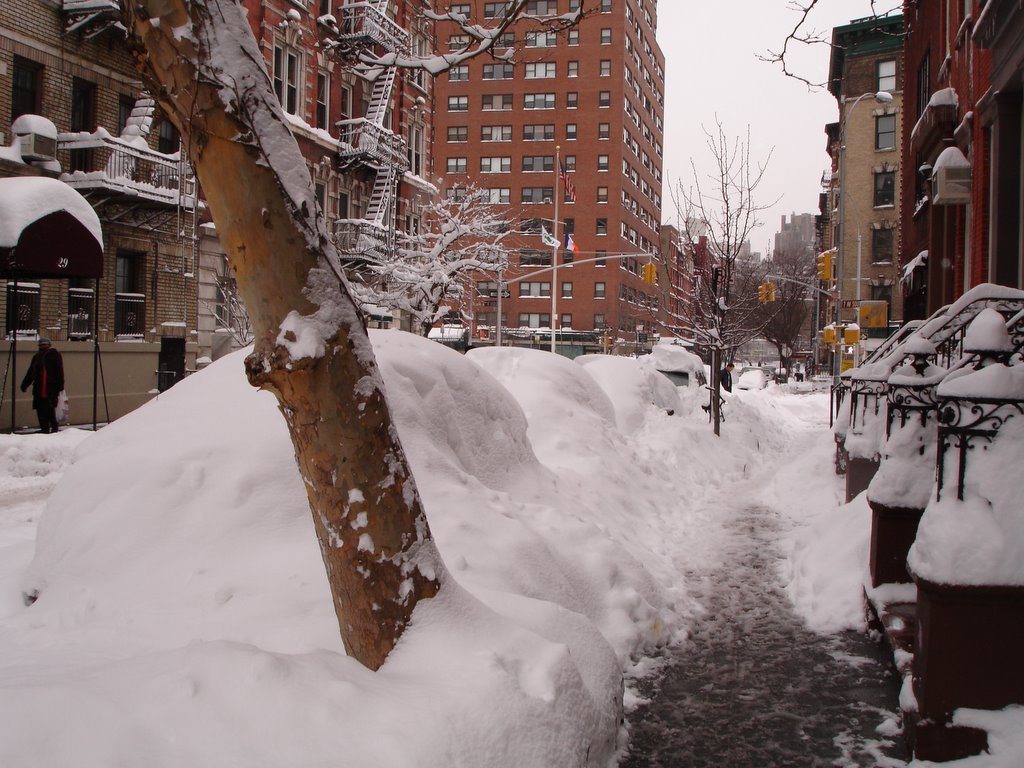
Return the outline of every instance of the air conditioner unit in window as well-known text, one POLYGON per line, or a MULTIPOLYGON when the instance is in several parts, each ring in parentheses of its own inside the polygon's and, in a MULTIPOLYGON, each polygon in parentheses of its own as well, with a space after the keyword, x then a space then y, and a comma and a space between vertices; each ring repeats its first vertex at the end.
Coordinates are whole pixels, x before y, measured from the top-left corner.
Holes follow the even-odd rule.
POLYGON ((972 169, 968 160, 957 147, 948 147, 941 153, 936 161, 932 176, 933 193, 932 198, 932 205, 964 205, 971 202, 971 175, 972 169))
POLYGON ((55 159, 56 153, 56 139, 37 133, 27 133, 19 135, 20 153, 24 160, 51 161, 55 159))

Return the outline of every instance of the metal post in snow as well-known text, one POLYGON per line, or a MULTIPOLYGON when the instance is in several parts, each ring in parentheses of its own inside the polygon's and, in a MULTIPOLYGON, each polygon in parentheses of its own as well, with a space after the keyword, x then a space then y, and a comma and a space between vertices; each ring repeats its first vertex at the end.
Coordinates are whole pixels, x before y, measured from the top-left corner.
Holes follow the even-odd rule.
POLYGON ((556 145, 556 152, 554 168, 555 179, 554 190, 554 214, 553 227, 552 264, 553 268, 551 286, 551 306, 550 329, 551 334, 550 349, 552 353, 556 352, 557 303, 558 267, 559 219, 559 181, 560 159, 560 147, 556 145))

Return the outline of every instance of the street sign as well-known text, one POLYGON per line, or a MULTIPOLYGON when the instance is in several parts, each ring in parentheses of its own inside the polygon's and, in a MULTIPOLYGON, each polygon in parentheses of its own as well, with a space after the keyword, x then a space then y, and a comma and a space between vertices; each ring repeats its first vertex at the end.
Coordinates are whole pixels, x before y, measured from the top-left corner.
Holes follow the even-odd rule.
POLYGON ((844 299, 841 303, 841 309, 849 309, 858 308, 860 301, 855 299, 851 300, 849 299, 844 299))

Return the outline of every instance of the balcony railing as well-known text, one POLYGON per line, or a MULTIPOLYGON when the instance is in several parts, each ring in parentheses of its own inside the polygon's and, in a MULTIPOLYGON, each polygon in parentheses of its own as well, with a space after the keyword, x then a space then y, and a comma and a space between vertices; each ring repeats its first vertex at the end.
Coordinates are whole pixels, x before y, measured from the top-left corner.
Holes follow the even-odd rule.
POLYGON ((338 248, 343 258, 353 262, 357 262, 386 253, 392 245, 388 230, 363 219, 344 219, 335 221, 335 235, 338 248))
POLYGON ((364 162, 372 165, 385 166, 393 166, 403 172, 409 168, 406 142, 402 137, 364 118, 338 122, 341 149, 338 154, 339 163, 343 166, 356 162, 364 162))
POLYGON ((334 34, 339 42, 348 46, 364 47, 378 45, 390 52, 404 54, 408 54, 410 49, 410 37, 408 32, 397 24, 378 8, 376 4, 368 2, 346 4, 340 7, 334 34))
POLYGON ((100 191, 127 199, 141 200, 175 206, 179 204, 190 210, 195 204, 195 181, 189 164, 181 159, 178 153, 167 155, 133 145, 112 136, 102 128, 92 133, 66 133, 58 135, 58 158, 64 168, 71 168, 73 157, 76 164, 87 163, 86 167, 63 173, 60 179, 84 194, 90 191, 100 191))
POLYGON ((140 340, 144 338, 145 320, 145 295, 134 293, 116 293, 115 298, 115 339, 120 340, 140 340))

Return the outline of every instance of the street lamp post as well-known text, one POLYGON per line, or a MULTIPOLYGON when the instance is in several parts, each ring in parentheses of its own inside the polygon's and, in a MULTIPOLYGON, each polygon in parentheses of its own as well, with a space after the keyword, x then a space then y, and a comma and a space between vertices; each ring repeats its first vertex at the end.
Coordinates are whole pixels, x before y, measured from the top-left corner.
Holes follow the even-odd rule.
MULTIPOLYGON (((873 98, 878 104, 889 104, 893 98, 892 94, 885 91, 865 93, 856 98, 847 109, 844 104, 841 124, 840 141, 840 165, 839 169, 840 185, 837 281, 838 295, 835 316, 837 326, 842 322, 842 306, 844 297, 846 240, 847 229, 845 211, 848 194, 846 168, 846 149, 847 126, 850 115, 861 101, 866 98, 873 98)), ((838 377, 841 355, 834 362, 834 376, 838 377)), ((860 298, 859 279, 857 293, 860 298)), ((858 269, 860 259, 858 253, 858 269)))

